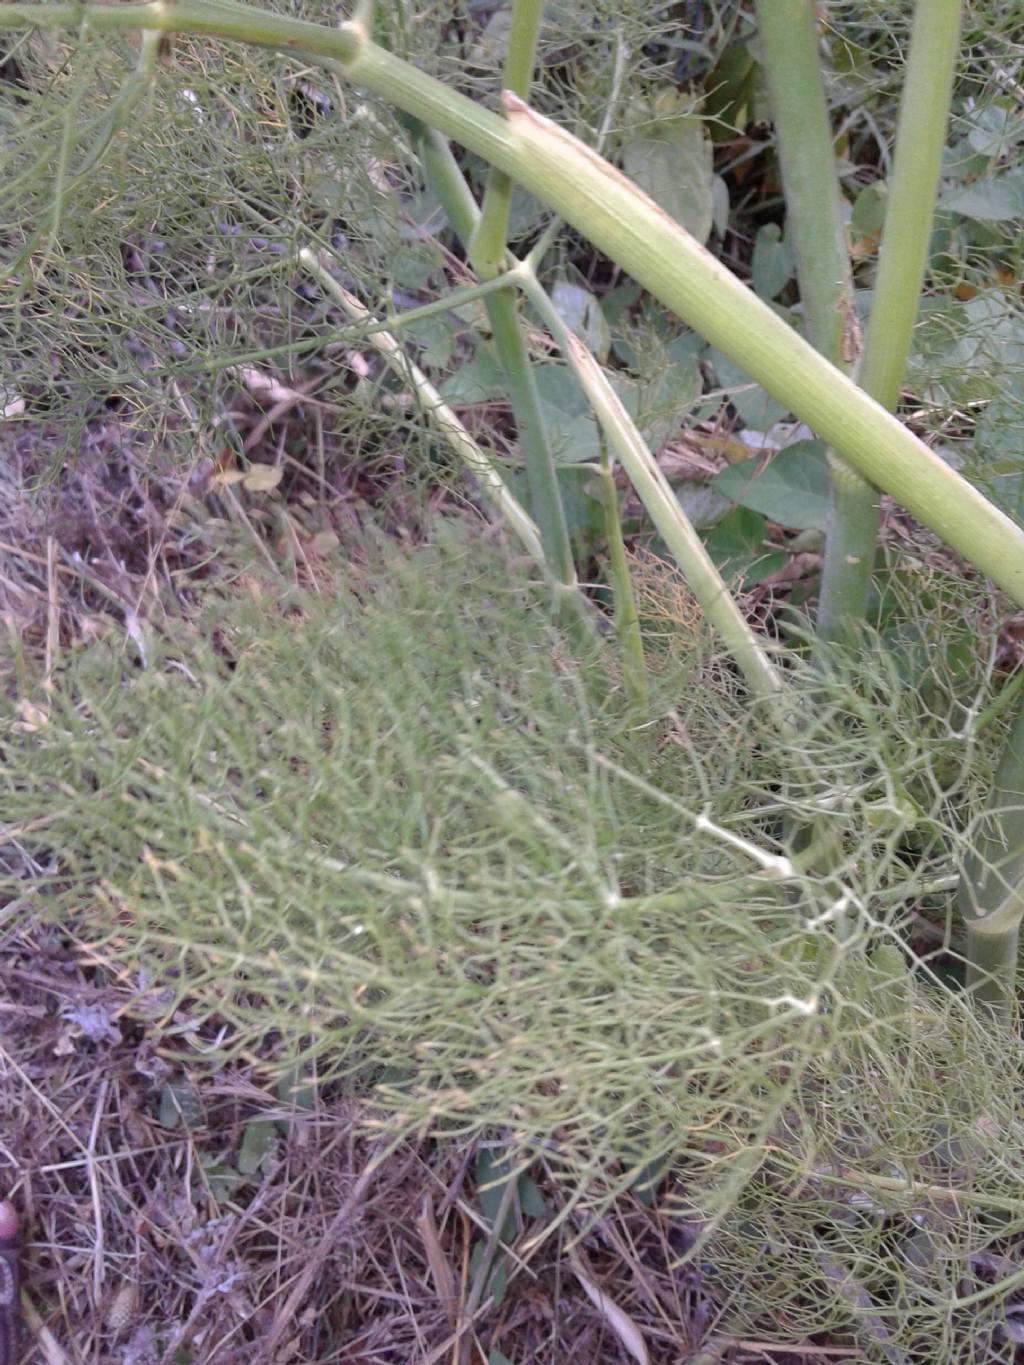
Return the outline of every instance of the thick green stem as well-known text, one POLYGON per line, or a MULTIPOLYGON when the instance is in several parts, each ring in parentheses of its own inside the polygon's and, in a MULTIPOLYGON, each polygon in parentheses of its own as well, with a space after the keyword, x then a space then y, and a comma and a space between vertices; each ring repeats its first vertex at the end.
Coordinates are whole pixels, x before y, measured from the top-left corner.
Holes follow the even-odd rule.
POLYGON ((822 639, 835 641, 850 639, 853 627, 865 618, 871 590, 879 517, 877 491, 833 451, 829 449, 830 486, 816 628, 822 639))
MULTIPOLYGON (((820 71, 816 22, 809 0, 758 0, 757 14, 787 204, 786 232, 794 250, 807 333, 817 350, 834 364, 848 370, 856 359, 856 330, 851 267, 828 109, 820 71)), ((826 639, 841 639, 866 614, 877 530, 876 491, 846 463, 830 452, 831 491, 817 623, 819 634, 826 639)))
POLYGON ((340 73, 457 140, 517 180, 561 215, 644 287, 815 430, 865 478, 887 492, 1024 606, 1024 532, 792 329, 652 201, 585 145, 508 94, 504 120, 370 42, 359 26, 321 27, 238 4, 162 3, 117 6, 16 4, 0 7, 0 28, 58 27, 78 29, 85 18, 95 30, 153 29, 204 33, 335 61, 340 73))
POLYGON ((1020 921, 1001 932, 996 933, 968 925, 966 937, 967 971, 966 976, 967 987, 974 999, 1004 1024, 1011 1024, 1014 1014, 1020 921))
POLYGON ((853 296, 852 277, 829 114, 820 72, 816 23, 810 0, 757 0, 757 20, 783 177, 787 210, 786 235, 794 251, 807 333, 815 348, 835 363, 849 364, 854 358, 849 347, 853 296))
POLYGON ((968 983, 978 996, 1005 1017, 1009 1013, 1015 990, 1019 928, 1024 911, 1024 708, 1020 709, 995 774, 985 813, 975 836, 975 845, 963 865, 957 900, 958 908, 967 926, 968 983))

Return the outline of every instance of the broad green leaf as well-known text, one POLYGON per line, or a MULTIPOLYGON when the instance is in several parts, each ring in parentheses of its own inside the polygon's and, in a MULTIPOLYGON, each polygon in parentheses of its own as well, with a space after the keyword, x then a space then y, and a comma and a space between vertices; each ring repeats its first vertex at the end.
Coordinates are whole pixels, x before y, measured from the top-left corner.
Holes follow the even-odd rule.
POLYGON ((756 293, 767 302, 775 298, 792 278, 795 268, 792 250, 787 239, 783 239, 781 229, 777 224, 769 223, 760 228, 755 238, 751 267, 751 278, 756 293))
MULTIPOLYGON (((601 501, 597 473, 587 464, 560 464, 556 471, 567 527, 571 536, 589 546, 601 539, 604 530, 603 505, 601 501)), ((525 506, 529 506, 529 490, 525 472, 517 469, 508 476, 508 484, 514 494, 525 506)))
POLYGON ((785 561, 785 555, 781 551, 767 550, 764 545, 764 518, 745 508, 738 507, 721 519, 705 536, 706 546, 726 582, 730 583, 739 578, 743 588, 752 587, 781 567, 785 561))
POLYGON ((422 319, 403 329, 404 333, 415 341, 422 349, 421 361, 426 368, 443 369, 451 361, 454 349, 454 330, 450 322, 439 316, 434 316, 422 319))
POLYGON ((401 246, 389 256, 387 264, 392 282, 403 290, 418 290, 426 287, 432 276, 442 263, 444 256, 436 242, 431 239, 401 246))
POLYGON ((439 386, 440 395, 447 402, 455 406, 465 406, 504 399, 507 393, 504 377, 498 363, 485 347, 479 345, 474 357, 439 386))
POLYGON ((641 288, 631 280, 610 290, 602 296, 601 304, 604 315, 611 326, 617 326, 622 318, 628 315, 629 310, 640 301, 642 294, 641 288))
POLYGON ((545 419, 549 440, 556 463, 560 465, 571 465, 597 461, 599 457, 599 437, 597 424, 594 418, 587 416, 568 417, 560 410, 542 401, 541 409, 545 419))
POLYGON ((720 387, 729 391, 729 400, 745 427, 765 433, 786 415, 786 409, 746 375, 725 356, 713 349, 710 355, 720 387))
POLYGON ((573 371, 566 365, 554 363, 535 367, 534 374, 536 388, 541 401, 570 417, 584 416, 590 412, 588 401, 573 371))
MULTIPOLYGON (((495 1257, 488 1275, 484 1297, 493 1297, 494 1307, 499 1307, 504 1298, 507 1288, 507 1278, 504 1253, 499 1252, 495 1257)), ((486 1248, 485 1241, 478 1241, 473 1245, 469 1262, 470 1279, 475 1281, 480 1272, 486 1248)))
POLYGON ((267 1154, 273 1150, 277 1139, 277 1131, 276 1124, 270 1120, 255 1118, 246 1123, 238 1154, 237 1163, 239 1172, 244 1175, 254 1174, 259 1168, 267 1154))
POLYGON ((689 107, 674 91, 652 103, 642 100, 634 101, 626 115, 631 131, 627 133, 622 155, 624 172, 663 209, 702 243, 706 242, 711 230, 713 213, 713 167, 712 144, 703 119, 685 110, 689 107))
POLYGON ((1017 110, 991 102, 966 117, 973 126, 967 136, 968 143, 975 152, 989 158, 1001 157, 1012 147, 1024 140, 1024 123, 1017 110))
POLYGON ((988 222, 1003 222, 1024 218, 1024 167, 1017 167, 998 176, 958 186, 944 194, 939 201, 939 208, 957 213, 965 217, 988 222))
POLYGON ((705 112, 709 116, 712 135, 717 142, 729 138, 733 132, 742 132, 749 120, 758 73, 758 66, 749 43, 742 41, 731 45, 718 61, 706 80, 705 112))
POLYGON ((691 523, 698 529, 704 529, 714 525, 731 509, 732 501, 708 483, 692 481, 682 484, 675 489, 677 499, 691 523))
POLYGON ((1024 512, 1024 379, 1019 379, 1002 390, 982 411, 975 426, 973 459, 969 471, 985 492, 1007 512, 1019 520, 1024 512))
POLYGON ((649 382, 640 384, 635 410, 626 405, 636 421, 645 440, 656 453, 668 438, 676 433, 684 417, 693 407, 701 395, 702 380, 698 363, 704 342, 692 332, 686 332, 673 339, 666 348, 666 367, 649 382))
POLYGON ((218 1203, 222 1203, 231 1197, 244 1179, 237 1170, 229 1165, 216 1162, 208 1166, 204 1165, 204 1175, 211 1194, 218 1203))
POLYGON ((315 1102, 317 1090, 314 1084, 297 1069, 282 1075, 276 1086, 276 1096, 281 1103, 307 1112, 312 1110, 315 1102))
MULTIPOLYGON (((512 1178, 507 1161, 503 1161, 500 1153, 484 1148, 479 1151, 475 1160, 474 1171, 478 1198, 482 1214, 491 1228, 495 1226, 509 1182, 512 1178)), ((506 1241, 512 1234, 514 1227, 516 1199, 514 1195, 509 1202, 503 1224, 497 1235, 506 1241)))
POLYGON ((181 1123, 188 1129, 194 1129, 203 1122, 203 1108, 193 1088, 189 1084, 171 1083, 163 1087, 160 1095, 158 1121, 164 1127, 174 1129, 181 1123))
POLYGON ((549 211, 544 204, 528 191, 518 185, 513 185, 509 211, 508 234, 510 240, 514 241, 540 226, 541 222, 549 215, 549 211))
POLYGON ((763 457, 755 457, 727 467, 716 475, 712 484, 718 491, 739 505, 761 514, 779 525, 800 530, 824 527, 827 518, 829 499, 829 475, 824 447, 819 441, 800 441, 784 449, 765 464, 763 457))
POLYGON ((519 1179, 518 1195, 523 1213, 528 1217, 541 1218, 545 1216, 546 1206, 543 1195, 538 1187, 529 1174, 525 1173, 519 1179))
POLYGON ((556 364, 539 366, 534 373, 535 382, 549 442, 556 462, 561 465, 570 465, 597 460, 599 456, 599 440, 597 424, 591 413, 585 396, 574 374, 567 366, 556 364))
POLYGON ((850 224, 852 235, 856 238, 873 237, 881 233, 884 224, 888 199, 887 184, 883 181, 877 181, 862 188, 853 204, 850 224))
POLYGON ((664 1155, 659 1155, 644 1163, 631 1187, 632 1194, 645 1206, 653 1207, 658 1187, 665 1175, 670 1163, 664 1155))
POLYGON ((914 335, 914 349, 908 361, 907 382, 929 397, 958 404, 976 403, 995 397, 1024 370, 1024 310, 1009 291, 987 290, 964 303, 946 299, 924 300, 914 335))
POLYGON ((554 286, 551 292, 551 299, 558 313, 566 324, 597 358, 601 363, 607 359, 611 343, 610 330, 598 299, 584 288, 561 279, 554 286))

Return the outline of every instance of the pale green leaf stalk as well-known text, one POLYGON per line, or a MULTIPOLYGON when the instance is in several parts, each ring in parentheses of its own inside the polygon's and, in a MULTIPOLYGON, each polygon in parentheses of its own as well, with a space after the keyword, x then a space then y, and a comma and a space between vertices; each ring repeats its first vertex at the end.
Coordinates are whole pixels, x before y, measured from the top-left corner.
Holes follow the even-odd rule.
MULTIPOLYGON (((820 71, 816 22, 809 0, 758 0, 757 16, 787 203, 786 233, 793 246, 808 337, 829 361, 849 372, 858 355, 851 266, 828 109, 820 71)), ((847 635, 850 624, 864 619, 868 602, 877 528, 877 495, 870 484, 830 450, 831 489, 817 621, 818 634, 831 641, 847 635)))
MULTIPOLYGON (((478 481, 515 535, 540 568, 546 569, 546 562, 537 527, 508 488, 493 462, 473 438, 457 415, 443 399, 429 379, 409 357, 396 338, 388 331, 376 329, 366 333, 366 340, 413 391, 424 413, 461 462, 478 481)), ((348 317, 357 322, 372 321, 369 311, 336 280, 324 260, 311 248, 301 248, 297 260, 348 317)))
POLYGON ((0 9, 0 28, 78 28, 84 19, 98 32, 144 28, 206 34, 326 59, 338 65, 339 73, 460 142, 515 179, 549 205, 667 307, 707 339, 822 437, 866 479, 880 487, 1024 606, 1024 531, 820 354, 648 198, 592 150, 508 93, 502 119, 371 42, 361 27, 348 23, 330 29, 239 4, 200 4, 196 0, 120 6, 13 4, 0 9))
POLYGON ((467 245, 473 237, 480 220, 480 210, 465 178, 454 157, 448 140, 434 129, 411 117, 406 117, 403 122, 411 136, 426 179, 436 194, 450 226, 461 242, 467 245))

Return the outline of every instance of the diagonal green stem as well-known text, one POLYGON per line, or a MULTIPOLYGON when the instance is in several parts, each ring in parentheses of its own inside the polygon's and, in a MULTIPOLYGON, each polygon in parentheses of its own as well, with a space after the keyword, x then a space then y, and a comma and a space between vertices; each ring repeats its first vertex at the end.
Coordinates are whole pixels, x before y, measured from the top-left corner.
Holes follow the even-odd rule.
POLYGON ((568 589, 575 589, 576 576, 556 468, 519 314, 518 298, 513 290, 503 290, 485 300, 497 354, 508 389, 526 469, 531 509, 539 530, 551 574, 568 589))
MULTIPOLYGON (((410 359, 396 338, 378 323, 367 334, 367 339, 403 381, 409 384, 429 419, 436 427, 459 459, 480 483, 529 554, 542 568, 546 564, 537 528, 511 493, 494 464, 476 442, 455 413, 441 397, 434 385, 410 359)), ((318 282, 347 316, 357 322, 375 322, 364 306, 337 281, 320 255, 308 247, 298 251, 298 261, 318 282)))

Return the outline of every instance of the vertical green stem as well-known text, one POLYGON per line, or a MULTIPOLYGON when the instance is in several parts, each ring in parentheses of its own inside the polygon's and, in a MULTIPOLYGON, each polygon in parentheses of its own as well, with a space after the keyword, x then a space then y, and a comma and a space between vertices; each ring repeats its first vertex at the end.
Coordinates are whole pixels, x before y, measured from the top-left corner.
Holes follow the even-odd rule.
POLYGON ((1016 989, 1016 970, 1019 948, 1019 932, 1020 924, 1019 919, 1004 931, 996 932, 968 923, 966 939, 967 970, 966 984, 974 999, 1002 1023, 1010 1024, 1013 1018, 1016 989))
POLYGON ((973 850, 963 864, 957 900, 958 908, 967 925, 968 986, 1003 1019, 1010 1018, 1015 992, 1019 929, 1024 910, 1024 706, 1019 711, 1000 760, 973 850))
POLYGON ((646 708, 649 692, 638 609, 627 560, 619 512, 618 499, 612 468, 603 439, 600 454, 600 475, 605 531, 609 563, 609 577, 612 589, 614 609, 614 621, 622 665, 624 684, 630 700, 640 709, 646 708))
MULTIPOLYGON (((532 512, 538 527, 550 574, 560 584, 575 591, 576 575, 555 463, 535 385, 527 346, 519 315, 517 290, 510 287, 486 298, 485 303, 498 359, 506 380, 526 470, 532 512)), ((426 176, 439 199, 452 228, 463 243, 480 279, 489 280, 506 268, 508 260, 506 241, 512 180, 507 175, 492 168, 489 173, 483 209, 479 210, 445 137, 415 117, 405 116, 404 121, 410 132, 426 176)), ((528 93, 542 8, 541 0, 527 0, 514 6, 505 73, 505 86, 523 94, 528 93)))
MULTIPOLYGON (((896 411, 924 280, 960 36, 961 0, 920 0, 916 8, 897 131, 893 171, 868 328, 857 373, 859 385, 889 411, 896 411)), ((841 478, 833 484, 833 515, 847 518, 856 537, 855 552, 861 554, 861 546, 870 546, 865 564, 865 588, 869 582, 878 524, 876 497, 862 498, 851 494, 841 478)))
POLYGON ((898 124, 893 167, 871 311, 858 378, 863 389, 891 412, 897 406, 926 269, 933 214, 948 120, 961 27, 961 0, 920 0, 916 7, 898 124))
MULTIPOLYGON (((923 282, 960 34, 960 0, 923 0, 917 5, 898 126, 894 166, 869 327, 857 375, 862 388, 890 411, 896 408, 923 282)), ((856 335, 848 260, 827 110, 818 67, 816 26, 809 0, 758 0, 758 15, 778 136, 803 299, 811 340, 834 364, 856 361, 856 335)), ((826 638, 840 638, 865 611, 877 536, 877 497, 869 482, 832 455, 832 492, 819 611, 819 632, 826 638)))
MULTIPOLYGON (((787 204, 786 233, 793 246, 808 337, 829 361, 848 369, 856 358, 856 332, 852 277, 829 114, 820 72, 816 23, 810 0, 758 0, 757 13, 787 204)), ((871 485, 830 450, 831 490, 817 624, 819 634, 826 639, 840 639, 866 613, 877 530, 876 494, 871 485)))
POLYGON ((575 587, 575 569, 554 459, 540 403, 519 313, 517 293, 510 289, 487 297, 485 301, 498 359, 506 380, 526 470, 532 514, 538 526, 551 574, 563 585, 575 587))
MULTIPOLYGON (((485 279, 503 269, 506 247, 512 187, 512 180, 507 174, 492 167, 488 175, 481 218, 469 248, 469 259, 478 275, 485 279)), ((503 79, 503 87, 524 99, 528 97, 535 59, 537 39, 545 0, 514 0, 503 79)))
POLYGON ((786 233, 793 248, 799 274, 800 292, 809 340, 834 364, 842 357, 852 301, 852 279, 830 121, 820 70, 816 22, 810 0, 757 0, 757 18, 788 211, 786 233))
MULTIPOLYGON (((507 383, 526 470, 531 505, 543 546, 548 572, 557 583, 577 595, 577 582, 557 475, 518 312, 518 292, 514 286, 485 297, 494 343, 507 383)), ((465 245, 474 240, 484 220, 446 138, 410 115, 403 119, 410 133, 426 177, 439 200, 452 229, 465 245)), ((503 227, 500 263, 503 269, 508 260, 503 227)), ((498 212, 492 199, 492 218, 498 212)))

